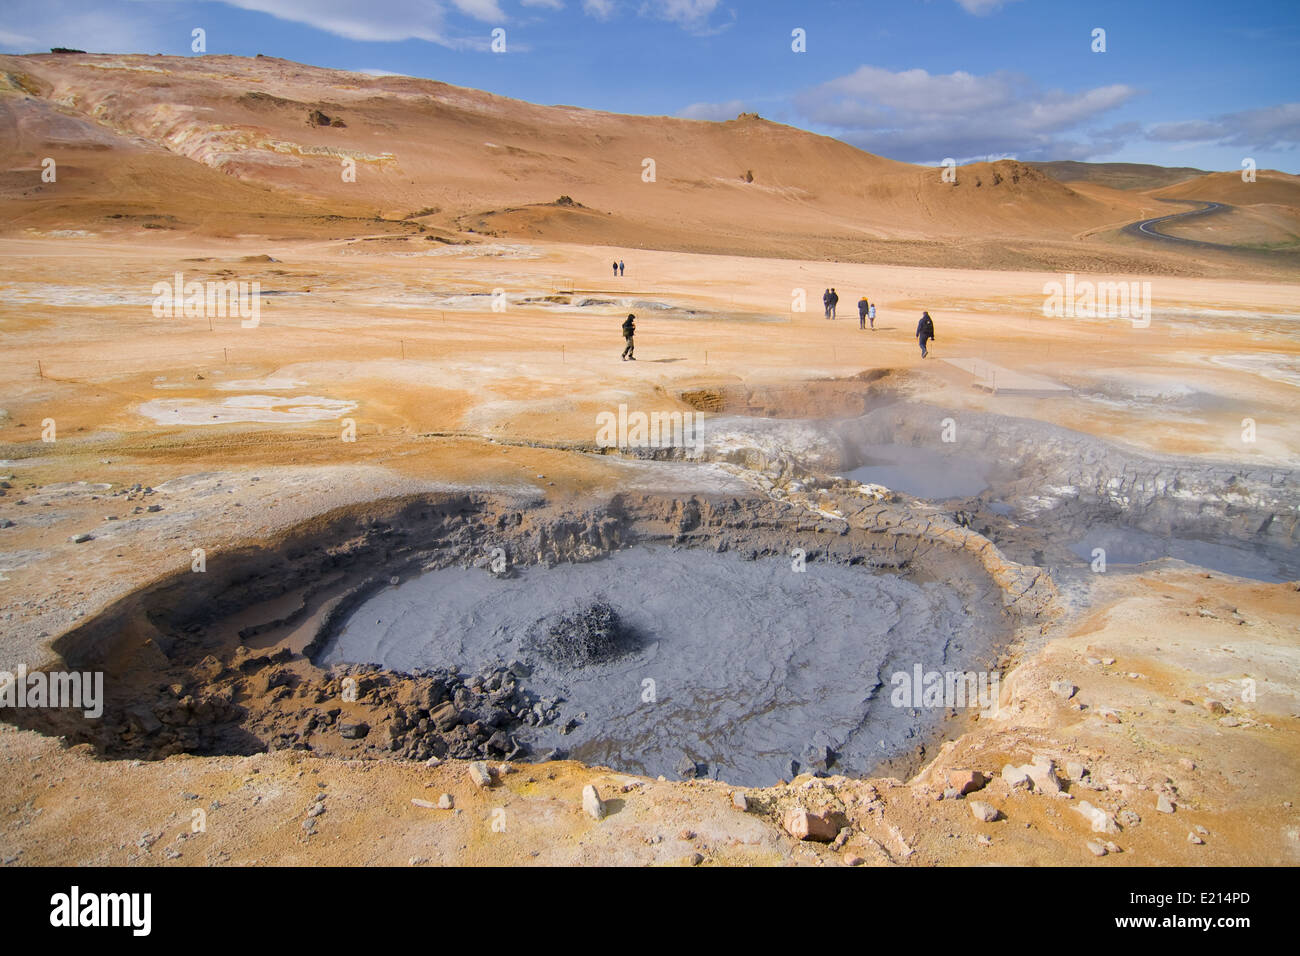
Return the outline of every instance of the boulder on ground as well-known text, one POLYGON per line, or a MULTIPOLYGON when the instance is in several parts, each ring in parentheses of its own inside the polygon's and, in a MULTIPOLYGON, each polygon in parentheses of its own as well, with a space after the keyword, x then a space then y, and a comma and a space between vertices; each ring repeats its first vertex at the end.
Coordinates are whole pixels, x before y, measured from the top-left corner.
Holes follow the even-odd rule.
POLYGON ((1008 763, 1003 769, 1001 776, 1005 783, 1012 789, 1032 789, 1033 783, 1025 767, 1016 767, 1008 763))
POLYGON ((1094 832, 1119 833, 1119 827, 1109 813, 1103 809, 1095 806, 1087 801, 1081 801, 1073 808, 1078 812, 1089 822, 1094 832))
POLYGON ((362 722, 356 723, 341 723, 339 726, 339 732, 342 737, 346 739, 362 739, 368 735, 370 728, 366 723, 362 722))
POLYGON ((491 774, 486 761, 475 761, 469 765, 468 772, 473 783, 480 788, 485 788, 490 786, 491 782, 491 774))
POLYGON ((1078 690, 1077 686, 1066 680, 1051 681, 1050 688, 1052 692, 1064 700, 1069 700, 1076 694, 1078 690))
POLYGON ((582 789, 582 803, 584 811, 595 820, 602 820, 606 814, 606 808, 604 802, 600 797, 594 785, 588 784, 582 789))
POLYGON ((980 790, 988 783, 988 777, 979 771, 971 770, 949 770, 945 776, 948 787, 957 790, 959 794, 964 795, 980 790))
POLYGON ((802 807, 796 806, 786 811, 782 823, 785 830, 791 835, 800 840, 830 843, 835 840, 842 828, 848 825, 848 821, 843 814, 835 811, 829 811, 822 814, 815 814, 802 807))

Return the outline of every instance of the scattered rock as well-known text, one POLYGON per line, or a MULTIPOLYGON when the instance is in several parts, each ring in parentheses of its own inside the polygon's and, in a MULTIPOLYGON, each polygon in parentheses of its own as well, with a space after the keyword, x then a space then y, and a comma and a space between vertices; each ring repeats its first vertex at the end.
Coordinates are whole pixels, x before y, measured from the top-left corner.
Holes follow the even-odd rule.
POLYGON ((450 793, 444 793, 440 795, 436 806, 440 809, 449 810, 454 808, 454 799, 450 793))
POLYGON ((606 814, 606 808, 604 802, 599 796, 594 785, 588 784, 582 789, 582 805, 585 812, 595 820, 603 820, 606 814))
POLYGON ((1061 792, 1061 784, 1056 775, 1054 761, 1045 756, 1035 756, 1031 763, 1017 767, 1009 764, 1005 766, 1002 773, 1003 779, 1012 789, 1022 788, 1035 789, 1042 793, 1053 794, 1061 792))
POLYGON ((1206 842, 1194 832, 1189 831, 1187 839, 1188 842, 1195 845, 1202 845, 1206 842))
POLYGON ((1069 700, 1077 693, 1078 689, 1075 685, 1068 681, 1062 680, 1051 681, 1050 688, 1053 693, 1065 700, 1069 700))
POLYGON ((1093 832, 1118 833, 1120 828, 1108 812, 1101 808, 1093 805, 1087 801, 1081 801, 1073 807, 1090 823, 1093 832))
POLYGON ((1054 761, 1044 756, 1035 756, 1032 763, 1023 768, 1032 780, 1035 789, 1043 793, 1053 794, 1061 792, 1061 784, 1056 774, 1054 761))
POLYGON ((1099 857, 1103 857, 1108 854, 1108 850, 1105 845, 1096 841, 1087 841, 1085 845, 1090 852, 1095 856, 1099 857))
POLYGON ((977 801, 969 801, 968 805, 972 814, 976 819, 986 823, 993 822, 999 818, 1000 812, 993 806, 985 802, 976 800, 977 801))
POLYGON ((1175 805, 1165 794, 1160 794, 1157 799, 1156 806, 1156 810, 1161 813, 1170 814, 1175 813, 1175 805))
POLYGON ((1033 783, 1025 767, 1015 767, 1008 763, 1002 770, 1002 777, 1005 783, 1012 789, 1032 789, 1033 783))
POLYGON ((486 761, 476 761, 469 765, 468 772, 471 780, 477 787, 484 788, 490 787, 491 783, 491 774, 486 761))
POLYGON ((965 795, 983 789, 989 781, 989 778, 979 771, 971 770, 950 770, 946 775, 946 780, 950 788, 957 790, 960 795, 965 795))
POLYGON ((830 843, 838 836, 840 830, 848 823, 841 812, 829 812, 820 815, 812 813, 802 807, 796 806, 786 811, 782 821, 783 828, 792 836, 800 840, 830 843))
POLYGON ((368 734, 370 729, 367 723, 361 722, 356 723, 339 723, 339 735, 346 739, 360 739, 365 738, 368 734))

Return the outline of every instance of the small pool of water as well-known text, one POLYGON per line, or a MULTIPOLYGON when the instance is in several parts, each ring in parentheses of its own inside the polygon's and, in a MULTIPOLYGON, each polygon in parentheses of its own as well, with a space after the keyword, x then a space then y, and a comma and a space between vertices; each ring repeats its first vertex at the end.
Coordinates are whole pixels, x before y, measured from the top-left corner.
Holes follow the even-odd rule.
POLYGON ((1174 558, 1199 567, 1247 578, 1272 582, 1300 579, 1300 555, 1286 556, 1240 546, 1183 538, 1171 538, 1117 525, 1098 524, 1083 538, 1070 546, 1071 551, 1087 562, 1093 562, 1093 549, 1104 548, 1107 566, 1129 566, 1166 558, 1174 558))
POLYGON ((978 461, 940 453, 932 448, 885 444, 866 447, 863 451, 866 464, 849 472, 846 477, 859 482, 876 484, 926 500, 940 501, 977 495, 988 487, 987 468, 978 461))
POLYGON ((516 736, 537 751, 560 747, 575 759, 637 773, 675 777, 684 756, 707 765, 709 774, 743 786, 768 785, 791 775, 790 760, 803 762, 813 747, 829 747, 839 755, 834 771, 867 774, 882 760, 908 753, 940 727, 945 710, 896 707, 891 703, 891 675, 921 665, 926 671, 973 670, 992 656, 998 628, 993 617, 967 613, 951 587, 857 567, 812 563, 800 574, 785 557, 751 560, 729 553, 647 547, 628 549, 590 563, 526 568, 503 580, 477 568, 437 569, 377 593, 356 610, 317 663, 372 663, 398 670, 454 666, 467 673, 517 657, 534 667, 522 685, 537 696, 564 696, 561 720, 549 726, 520 728, 516 736), (549 663, 529 642, 529 629, 548 614, 572 611, 597 598, 609 602, 641 639, 636 651, 604 663, 567 668, 549 663), (558 731, 570 716, 580 724, 566 736, 558 731))

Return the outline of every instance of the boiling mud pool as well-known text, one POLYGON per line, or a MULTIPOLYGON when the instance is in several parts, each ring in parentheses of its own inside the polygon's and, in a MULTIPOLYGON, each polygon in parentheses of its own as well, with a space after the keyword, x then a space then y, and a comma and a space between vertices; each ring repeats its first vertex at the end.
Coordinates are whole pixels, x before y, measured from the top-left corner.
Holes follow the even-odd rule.
POLYGON ((928 448, 897 445, 875 445, 863 450, 868 463, 848 473, 846 477, 863 483, 876 484, 926 500, 939 501, 976 495, 988 486, 986 469, 977 461, 961 459, 941 454, 928 448))
POLYGON ((520 569, 512 578, 498 579, 482 569, 450 568, 433 571, 379 592, 352 614, 319 663, 367 662, 398 670, 454 666, 469 674, 498 661, 525 660, 535 668, 522 685, 539 697, 563 696, 560 721, 545 727, 524 727, 515 735, 538 751, 559 747, 576 759, 632 772, 673 777, 684 756, 707 766, 709 774, 740 785, 767 785, 790 775, 792 758, 806 765, 811 748, 828 746, 838 754, 835 772, 868 773, 880 760, 910 751, 937 728, 945 711, 892 706, 891 675, 922 665, 925 670, 976 671, 992 654, 996 629, 990 614, 964 611, 961 600, 942 583, 920 583, 868 568, 811 563, 799 574, 785 558, 749 560, 735 554, 647 547, 627 550, 590 563, 520 569), (578 610, 596 598, 609 602, 639 637, 637 650, 611 661, 571 669, 552 665, 529 643, 529 628, 547 615, 578 610), (561 736, 559 727, 584 713, 576 730, 561 736))
POLYGON ((1167 557, 1174 558, 1199 567, 1257 580, 1277 582, 1300 578, 1300 555, 1275 554, 1235 544, 1225 544, 1191 539, 1159 536, 1136 529, 1100 524, 1090 529, 1083 539, 1071 545, 1071 550, 1082 559, 1092 562, 1094 549, 1104 549, 1107 566, 1135 565, 1167 557))

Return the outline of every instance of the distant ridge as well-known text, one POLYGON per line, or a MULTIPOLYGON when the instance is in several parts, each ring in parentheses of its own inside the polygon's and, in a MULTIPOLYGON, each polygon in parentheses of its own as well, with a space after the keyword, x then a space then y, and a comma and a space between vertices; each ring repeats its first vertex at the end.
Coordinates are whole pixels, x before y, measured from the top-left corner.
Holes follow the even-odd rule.
POLYGON ((1165 167, 1156 165, 1128 163, 1091 163, 1075 161, 1028 162, 1029 164, 1061 183, 1088 182, 1123 190, 1153 189, 1171 185, 1204 175, 1209 171, 1190 167, 1165 167))

